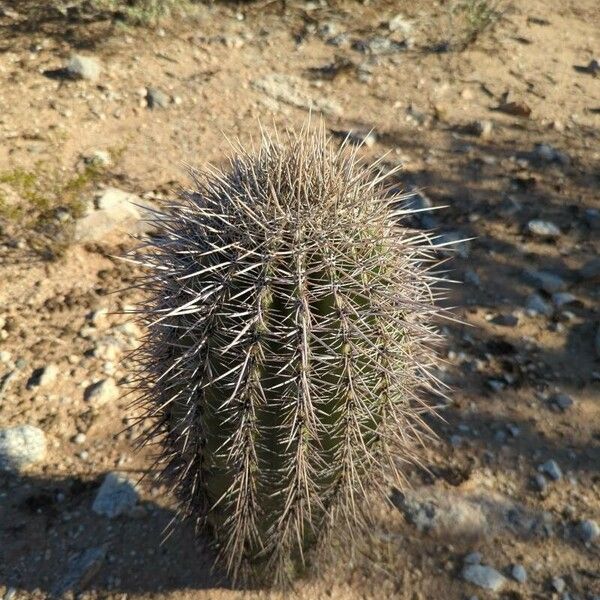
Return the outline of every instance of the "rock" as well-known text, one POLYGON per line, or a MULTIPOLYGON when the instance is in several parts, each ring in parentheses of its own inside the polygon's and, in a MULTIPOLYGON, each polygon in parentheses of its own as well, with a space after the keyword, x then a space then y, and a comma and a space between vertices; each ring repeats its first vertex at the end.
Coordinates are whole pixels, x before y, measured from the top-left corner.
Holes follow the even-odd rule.
POLYGON ((361 39, 355 40, 352 44, 352 49, 362 53, 376 56, 396 53, 407 49, 408 47, 406 41, 398 42, 387 37, 377 35, 367 39, 361 39))
POLYGON ((74 55, 70 60, 66 68, 66 71, 69 76, 74 79, 83 79, 93 81, 98 79, 102 70, 99 62, 95 59, 91 57, 87 57, 80 55, 74 55))
POLYGON ((562 593, 566 588, 566 583, 564 579, 560 577, 554 577, 551 581, 551 586, 553 590, 559 593, 562 593))
POLYGON ((475 270, 471 269, 467 269, 464 274, 463 278, 465 283, 479 287, 481 284, 481 280, 479 276, 475 270))
POLYGON ((323 98, 315 97, 304 80, 294 76, 273 73, 262 78, 252 81, 252 87, 261 92, 274 99, 302 109, 332 115, 341 115, 342 111, 341 106, 334 101, 323 98))
POLYGON ((110 166, 112 163, 111 155, 108 151, 100 150, 96 150, 89 155, 83 156, 83 160, 85 164, 91 166, 96 167, 100 167, 104 168, 110 166))
POLYGON ((149 109, 160 108, 165 109, 169 107, 170 102, 170 98, 167 94, 156 88, 147 88, 146 98, 149 109))
POLYGON ((600 535, 600 527, 596 521, 592 520, 582 520, 577 524, 576 528, 576 532, 577 536, 582 542, 587 543, 591 542, 597 539, 600 535))
POLYGON ((579 274, 582 279, 587 280, 600 280, 600 258, 593 258, 586 262, 579 270, 579 274))
POLYGON ((546 316, 551 316, 553 313, 553 309, 551 305, 543 300, 541 296, 537 294, 531 294, 527 299, 525 305, 526 310, 530 313, 536 314, 540 314, 546 316))
POLYGON ((600 229, 600 210, 593 208, 587 208, 584 212, 583 220, 589 228, 595 230, 600 229))
POLYGON ((471 565, 480 564, 483 558, 481 553, 476 551, 470 553, 464 557, 463 562, 466 565, 471 565))
POLYGON ((543 474, 539 473, 533 477, 533 481, 534 487, 537 491, 542 492, 544 492, 547 488, 548 484, 547 480, 544 476, 543 474))
POLYGON ((46 454, 46 440, 45 433, 40 429, 34 426, 26 424, 8 428, 0 429, 0 470, 17 472, 29 465, 39 462, 45 458, 46 454))
POLYGON ((110 472, 106 476, 97 494, 92 506, 92 510, 98 514, 110 518, 114 518, 128 511, 134 507, 138 499, 138 493, 133 482, 123 475, 115 472, 110 472))
POLYGON ((91 404, 95 406, 101 406, 118 399, 120 394, 119 390, 115 382, 112 378, 107 378, 109 379, 102 380, 91 385, 85 390, 84 399, 91 404))
POLYGON ((107 547, 103 546, 90 548, 78 554, 71 559, 68 564, 67 573, 58 582, 54 587, 52 591, 52 597, 61 598, 68 592, 81 590, 85 588, 99 571, 103 564, 106 557, 107 547))
POLYGON ((500 591, 506 582, 506 578, 499 572, 490 566, 478 565, 469 565, 465 566, 462 572, 462 578, 466 581, 481 588, 495 592, 500 591))
POLYGON ((492 323, 500 326, 511 327, 517 326, 519 321, 518 316, 508 313, 510 314, 499 314, 493 317, 491 320, 492 323))
POLYGON ((546 271, 539 271, 529 270, 525 272, 525 278, 527 282, 544 291, 551 294, 564 290, 568 284, 559 276, 553 273, 546 271))
POLYGON ((557 393, 550 397, 549 401, 551 405, 564 412, 571 407, 574 403, 573 399, 568 395, 564 393, 557 393))
POLYGON ((470 123, 464 128, 464 132, 471 135, 477 136, 483 139, 489 139, 492 135, 494 126, 492 121, 486 120, 478 120, 470 123))
POLYGON ((82 243, 102 240, 115 233, 121 233, 140 234, 151 230, 153 224, 147 221, 153 217, 150 211, 152 205, 148 202, 143 200, 137 196, 116 188, 106 188, 97 199, 95 203, 95 208, 91 208, 86 215, 77 221, 74 234, 75 240, 82 243))
POLYGON ((600 325, 598 325, 598 327, 594 340, 595 351, 598 358, 600 358, 600 325))
POLYGON ((537 527, 542 520, 541 515, 528 509, 508 498, 494 492, 476 493, 452 491, 432 486, 403 492, 395 491, 390 499, 407 520, 420 531, 447 541, 451 539, 479 539, 500 531, 510 531, 514 534, 527 535, 537 527))
POLYGON ((552 294, 552 302, 557 308, 561 308, 568 305, 578 303, 577 298, 572 294, 568 292, 559 292, 552 294))
POLYGON ((534 236, 543 239, 555 239, 561 235, 560 229, 552 222, 538 219, 528 221, 527 228, 528 232, 534 236))
POLYGON ((458 231, 449 231, 441 234, 434 240, 437 247, 442 253, 450 256, 457 255, 461 258, 468 258, 470 255, 470 242, 465 235, 458 231))
POLYGON ((536 144, 531 154, 531 158, 536 162, 549 163, 557 163, 563 166, 567 166, 570 162, 569 156, 548 144, 540 143, 542 144, 536 144))
POLYGON ((526 583, 527 579, 527 574, 525 568, 520 564, 514 564, 511 568, 510 573, 511 577, 516 581, 521 584, 526 583))
POLYGON ((562 472, 556 461, 551 459, 546 462, 542 464, 538 467, 538 471, 543 474, 551 478, 552 480, 557 481, 562 478, 562 472))
POLYGON ((396 14, 388 23, 388 27, 391 32, 401 31, 405 35, 410 35, 413 29, 412 21, 408 19, 402 14, 396 14))
POLYGON ((32 375, 27 384, 27 388, 38 387, 44 387, 50 385, 55 382, 59 372, 58 367, 54 364, 50 364, 35 370, 32 375))

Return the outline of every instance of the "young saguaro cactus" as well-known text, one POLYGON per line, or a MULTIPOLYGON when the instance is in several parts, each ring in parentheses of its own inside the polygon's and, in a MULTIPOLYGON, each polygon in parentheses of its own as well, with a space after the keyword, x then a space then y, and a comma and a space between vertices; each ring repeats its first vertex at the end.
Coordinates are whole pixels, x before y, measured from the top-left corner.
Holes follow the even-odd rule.
POLYGON ((213 527, 222 563, 233 578, 248 573, 280 581, 293 577, 305 560, 305 553, 323 538, 333 522, 355 527, 360 499, 390 473, 402 476, 401 463, 413 461, 426 429, 421 414, 429 408, 420 398, 423 389, 439 389, 430 369, 435 358, 431 346, 438 336, 431 322, 439 310, 434 305, 433 244, 426 234, 401 227, 403 198, 386 193, 373 169, 362 168, 353 149, 333 147, 323 130, 287 135, 282 139, 265 136, 256 155, 239 149, 227 169, 193 173, 195 188, 164 209, 158 220, 159 233, 134 258, 146 268, 139 284, 147 296, 139 311, 148 332, 137 354, 135 379, 148 428, 143 439, 160 442, 158 467, 179 498, 181 513, 213 527))

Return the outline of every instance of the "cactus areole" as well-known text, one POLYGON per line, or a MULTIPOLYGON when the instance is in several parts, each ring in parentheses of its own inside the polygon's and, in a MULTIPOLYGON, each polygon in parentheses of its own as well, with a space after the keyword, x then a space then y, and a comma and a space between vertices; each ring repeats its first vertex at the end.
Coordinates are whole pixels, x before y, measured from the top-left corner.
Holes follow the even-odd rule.
POLYGON ((404 198, 385 191, 376 167, 365 169, 347 143, 335 148, 323 131, 264 137, 256 153, 239 149, 227 169, 193 172, 194 188, 164 208, 157 218, 157 232, 133 258, 145 267, 139 285, 146 293, 138 312, 148 332, 135 358, 135 381, 146 427, 144 441, 159 441, 158 468, 179 499, 181 513, 211 527, 219 549, 220 562, 234 579, 248 573, 274 581, 290 580, 306 562, 306 552, 321 541, 333 523, 354 528, 363 495, 393 475, 402 476, 402 463, 411 463, 426 431, 421 415, 429 409, 421 399, 424 389, 439 389, 430 371, 435 357, 430 347, 438 336, 432 322, 439 311, 434 305, 434 247, 428 235, 402 226, 404 198))

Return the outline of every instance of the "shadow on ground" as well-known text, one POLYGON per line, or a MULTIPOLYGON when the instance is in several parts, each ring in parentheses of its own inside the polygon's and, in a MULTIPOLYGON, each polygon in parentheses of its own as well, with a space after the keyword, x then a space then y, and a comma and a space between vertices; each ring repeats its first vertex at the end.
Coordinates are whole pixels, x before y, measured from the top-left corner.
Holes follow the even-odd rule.
POLYGON ((66 478, 14 476, 0 475, 0 487, 5 492, 0 500, 2 548, 2 561, 0 567, 0 586, 30 591, 41 590, 53 596, 60 596, 70 590, 75 593, 83 589, 128 593, 158 592, 174 589, 194 589, 231 588, 225 578, 213 571, 214 556, 206 540, 195 537, 192 524, 177 524, 172 535, 166 539, 164 533, 175 515, 172 511, 152 502, 143 502, 134 509, 133 513, 112 519, 97 515, 90 509, 98 487, 103 478, 89 480, 75 476, 66 478))

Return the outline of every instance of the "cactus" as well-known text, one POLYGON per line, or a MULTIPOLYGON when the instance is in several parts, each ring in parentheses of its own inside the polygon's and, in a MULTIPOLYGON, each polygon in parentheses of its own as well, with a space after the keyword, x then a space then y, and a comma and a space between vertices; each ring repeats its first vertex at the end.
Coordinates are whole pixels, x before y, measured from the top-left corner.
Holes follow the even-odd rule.
POLYGON ((247 574, 279 583, 292 579, 305 564, 307 551, 323 540, 334 522, 353 529, 360 518, 360 500, 372 486, 380 486, 390 472, 402 479, 402 463, 414 462, 419 445, 429 432, 421 417, 430 407, 420 398, 424 389, 440 390, 430 370, 435 357, 430 345, 439 337, 431 321, 440 312, 435 306, 434 245, 426 234, 407 229, 397 223, 411 211, 401 209, 403 197, 385 191, 375 168, 366 169, 346 143, 335 149, 321 127, 320 132, 265 136, 256 154, 237 148, 228 170, 192 171, 194 189, 163 209, 157 218, 158 232, 132 259, 145 267, 138 286, 147 293, 138 311, 148 332, 136 354, 134 379, 147 428, 141 442, 159 442, 157 468, 178 496, 181 514, 213 528, 221 562, 234 580, 247 574))

